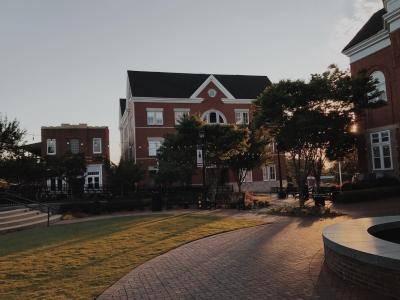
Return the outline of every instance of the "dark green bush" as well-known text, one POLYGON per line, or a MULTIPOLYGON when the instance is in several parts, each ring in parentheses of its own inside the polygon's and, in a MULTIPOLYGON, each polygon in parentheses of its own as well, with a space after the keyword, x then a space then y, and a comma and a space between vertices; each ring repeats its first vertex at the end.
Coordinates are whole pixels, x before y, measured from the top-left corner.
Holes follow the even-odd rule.
POLYGON ((334 193, 332 198, 334 202, 343 203, 348 203, 366 201, 372 201, 391 197, 400 195, 400 186, 390 186, 388 187, 383 187, 368 189, 363 189, 348 191, 344 191, 341 193, 334 193))

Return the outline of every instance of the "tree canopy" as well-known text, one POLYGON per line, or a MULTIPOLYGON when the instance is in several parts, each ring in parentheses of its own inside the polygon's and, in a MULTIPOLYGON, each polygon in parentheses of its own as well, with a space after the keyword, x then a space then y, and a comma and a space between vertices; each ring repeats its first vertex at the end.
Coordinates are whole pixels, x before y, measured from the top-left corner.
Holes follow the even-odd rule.
MULTIPOLYGON (((357 140, 357 133, 351 130, 357 118, 361 117, 363 109, 371 105, 371 99, 375 99, 378 94, 375 89, 376 82, 361 72, 358 77, 352 78, 348 72, 342 71, 332 64, 327 71, 321 74, 312 74, 309 83, 302 80, 284 80, 271 85, 256 101, 256 108, 255 123, 269 132, 276 141, 280 150, 287 153, 294 166, 296 183, 301 189, 306 183, 307 176, 314 174, 319 186, 319 178, 326 159, 334 160, 343 157, 352 152, 357 140)), ((305 195, 300 195, 300 205, 304 204, 305 195)))

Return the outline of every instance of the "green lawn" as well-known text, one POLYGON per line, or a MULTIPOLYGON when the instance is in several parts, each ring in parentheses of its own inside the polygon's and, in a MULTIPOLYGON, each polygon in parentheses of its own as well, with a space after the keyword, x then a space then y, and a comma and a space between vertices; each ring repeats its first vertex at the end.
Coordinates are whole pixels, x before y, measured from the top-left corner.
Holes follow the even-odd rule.
POLYGON ((155 215, 117 218, 43 228, 38 228, 4 235, 0 235, 0 299, 91 299, 136 266, 164 252, 190 241, 216 233, 257 225, 263 222, 252 220, 223 218, 207 214, 188 214, 179 216, 155 215))

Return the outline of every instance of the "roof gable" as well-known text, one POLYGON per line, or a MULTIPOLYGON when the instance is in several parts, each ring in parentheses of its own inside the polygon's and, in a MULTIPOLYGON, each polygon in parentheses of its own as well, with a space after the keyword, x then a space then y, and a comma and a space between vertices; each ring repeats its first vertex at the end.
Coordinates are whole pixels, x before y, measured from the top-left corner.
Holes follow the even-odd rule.
POLYGON ((216 79, 217 78, 213 75, 210 75, 191 96, 190 98, 198 98, 200 94, 210 83, 211 82, 224 94, 226 98, 232 99, 236 98, 216 79))
POLYGON ((133 97, 147 97, 170 98, 190 98, 210 77, 221 86, 221 90, 228 96, 238 99, 254 99, 271 83, 267 76, 235 75, 202 74, 180 73, 158 72, 136 71, 128 71, 128 77, 133 97))
POLYGON ((362 42, 373 36, 379 32, 380 31, 384 29, 384 24, 383 15, 386 14, 386 10, 387 9, 383 8, 372 15, 371 17, 366 23, 353 38, 345 47, 342 51, 345 51, 362 42))

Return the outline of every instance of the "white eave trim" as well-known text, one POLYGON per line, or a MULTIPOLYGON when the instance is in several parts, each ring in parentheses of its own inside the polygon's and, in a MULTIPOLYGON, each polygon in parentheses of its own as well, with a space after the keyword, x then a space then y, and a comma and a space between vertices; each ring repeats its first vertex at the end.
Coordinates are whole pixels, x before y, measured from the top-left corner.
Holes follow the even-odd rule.
POLYGON ((350 63, 352 63, 368 56, 374 53, 391 45, 389 33, 385 28, 376 34, 369 38, 342 52, 350 58, 350 63))
POLYGON ((217 86, 217 88, 221 90, 226 97, 231 99, 235 99, 235 98, 213 75, 210 75, 200 86, 192 95, 190 98, 193 99, 198 98, 199 95, 211 81, 212 82, 217 86))
POLYGON ((131 98, 133 102, 141 102, 160 103, 183 103, 187 104, 194 103, 200 103, 204 100, 201 98, 162 98, 156 97, 158 98, 152 97, 133 97, 131 98))
POLYGON ((224 104, 251 104, 257 99, 221 99, 224 104))

